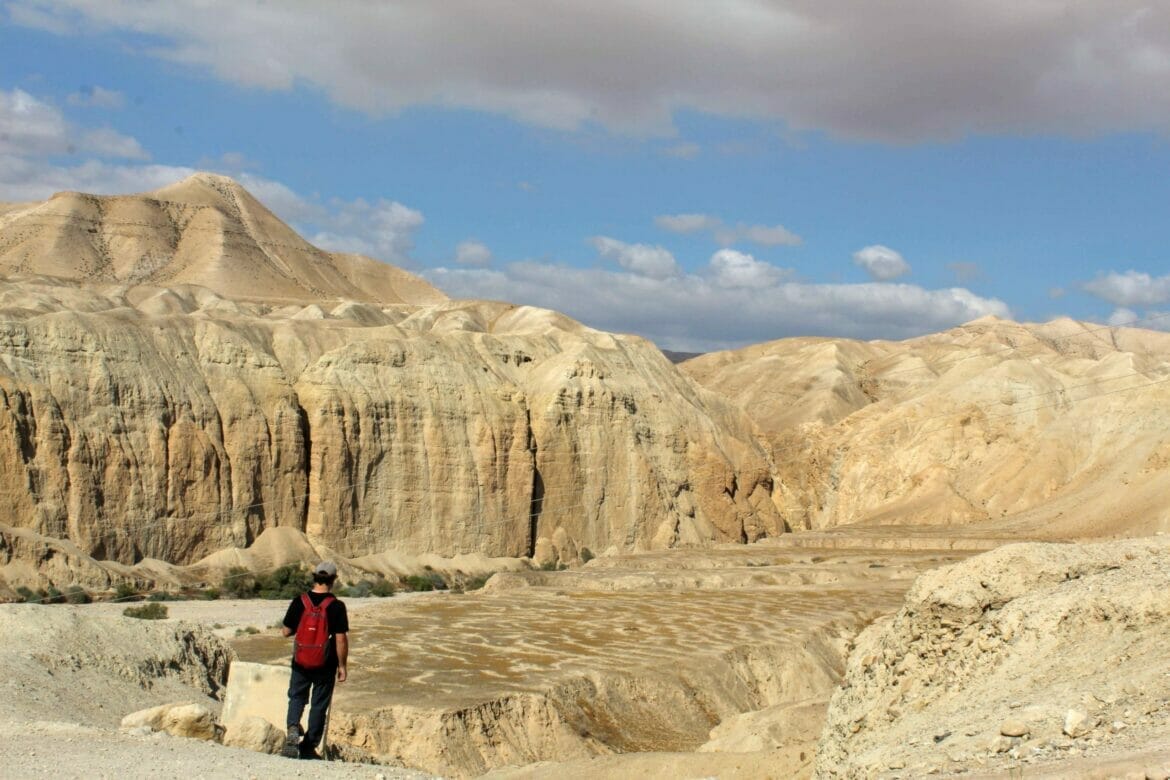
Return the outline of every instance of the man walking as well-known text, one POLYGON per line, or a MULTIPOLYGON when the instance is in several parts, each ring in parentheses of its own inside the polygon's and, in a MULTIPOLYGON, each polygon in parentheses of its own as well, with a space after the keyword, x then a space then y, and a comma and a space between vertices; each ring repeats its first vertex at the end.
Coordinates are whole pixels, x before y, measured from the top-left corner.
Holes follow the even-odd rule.
POLYGON ((282 632, 285 637, 296 635, 288 694, 289 702, 286 721, 288 735, 282 754, 290 758, 321 759, 316 750, 323 737, 335 682, 344 682, 347 677, 348 637, 348 619, 345 604, 330 593, 337 578, 337 567, 333 562, 323 561, 314 569, 312 590, 292 600, 284 617, 282 632), (303 731, 300 724, 303 712, 312 695, 307 730, 303 731))

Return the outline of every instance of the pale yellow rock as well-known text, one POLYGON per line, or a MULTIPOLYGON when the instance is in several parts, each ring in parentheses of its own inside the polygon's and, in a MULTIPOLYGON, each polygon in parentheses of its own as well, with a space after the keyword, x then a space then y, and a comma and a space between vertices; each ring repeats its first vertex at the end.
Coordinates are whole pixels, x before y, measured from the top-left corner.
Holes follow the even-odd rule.
POLYGON ((223 735, 223 744, 230 746, 239 747, 263 753, 274 754, 280 753, 286 734, 261 717, 253 715, 245 717, 233 724, 227 726, 223 735))
POLYGON ((180 702, 161 705, 129 714, 122 719, 121 726, 127 730, 144 727, 148 727, 155 731, 163 731, 173 736, 186 737, 204 740, 217 740, 221 734, 213 713, 204 705, 194 702, 180 702))

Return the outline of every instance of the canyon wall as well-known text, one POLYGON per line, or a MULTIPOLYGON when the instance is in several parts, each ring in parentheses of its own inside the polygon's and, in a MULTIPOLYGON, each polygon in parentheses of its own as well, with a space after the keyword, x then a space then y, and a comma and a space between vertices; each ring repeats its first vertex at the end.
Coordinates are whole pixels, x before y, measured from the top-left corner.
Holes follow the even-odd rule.
POLYGON ((149 557, 184 564, 226 547, 245 547, 266 528, 289 526, 348 556, 386 549, 417 553, 574 558, 584 550, 637 549, 758 539, 784 530, 772 500, 771 466, 744 413, 685 378, 647 341, 592 331, 552 312, 489 302, 446 302, 428 306, 343 303, 333 307, 240 303, 195 286, 165 288, 81 285, 42 277, 0 279, 0 488, 8 503, 5 524, 72 541, 87 555, 127 563, 149 557))

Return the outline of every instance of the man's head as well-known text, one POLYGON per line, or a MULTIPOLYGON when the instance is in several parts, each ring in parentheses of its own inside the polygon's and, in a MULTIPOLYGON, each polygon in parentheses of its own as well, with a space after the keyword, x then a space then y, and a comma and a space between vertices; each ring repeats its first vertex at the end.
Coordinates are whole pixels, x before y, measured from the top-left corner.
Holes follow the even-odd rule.
POLYGON ((313 580, 315 584, 332 585, 336 579, 337 575, 337 565, 330 561, 322 561, 316 567, 313 572, 313 580))

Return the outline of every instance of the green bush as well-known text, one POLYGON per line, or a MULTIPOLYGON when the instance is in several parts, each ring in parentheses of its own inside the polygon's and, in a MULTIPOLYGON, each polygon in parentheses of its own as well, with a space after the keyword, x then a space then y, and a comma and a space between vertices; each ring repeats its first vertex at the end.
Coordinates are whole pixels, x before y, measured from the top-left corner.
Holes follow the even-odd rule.
POLYGON ((383 577, 379 577, 373 584, 370 590, 370 595, 381 598, 390 597, 394 595, 396 591, 393 583, 383 577))
POLYGON ((161 619, 165 619, 168 615, 168 609, 164 604, 157 602, 150 602, 137 606, 128 607, 122 612, 125 616, 133 618, 154 620, 161 619))
POLYGON ((114 597, 115 601, 124 601, 137 600, 140 594, 132 583, 124 581, 117 584, 114 597))
POLYGON ((226 598, 254 598, 258 589, 255 577, 246 569, 242 567, 231 567, 221 582, 220 590, 226 598))
POLYGON ((430 571, 423 575, 411 575, 404 578, 403 583, 406 589, 415 592, 423 592, 437 590, 447 590, 448 584, 444 578, 438 572, 430 571))
POLYGON ((17 594, 21 597, 22 601, 27 603, 39 601, 39 597, 38 594, 26 586, 19 586, 15 589, 17 594))
POLYGON ((54 586, 50 585, 44 593, 42 600, 43 603, 61 604, 65 602, 65 596, 54 586))
POLYGON ((66 602, 73 604, 86 604, 92 602, 92 597, 82 586, 74 584, 69 586, 66 590, 65 595, 66 602))
POLYGON ((208 588, 201 590, 200 597, 205 600, 219 600, 221 593, 219 589, 214 587, 208 588))
POLYGON ((278 568, 266 576, 258 580, 258 593, 261 598, 270 599, 291 599, 311 588, 313 583, 311 574, 299 564, 290 564, 278 568))
POLYGON ((493 573, 486 573, 488 574, 477 575, 466 580, 463 584, 464 590, 471 591, 481 589, 491 577, 493 573))

